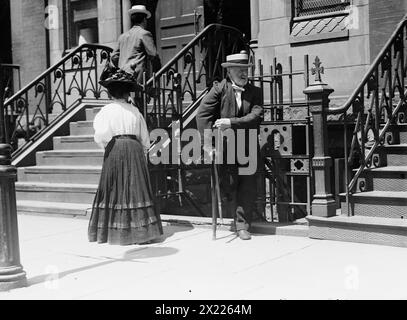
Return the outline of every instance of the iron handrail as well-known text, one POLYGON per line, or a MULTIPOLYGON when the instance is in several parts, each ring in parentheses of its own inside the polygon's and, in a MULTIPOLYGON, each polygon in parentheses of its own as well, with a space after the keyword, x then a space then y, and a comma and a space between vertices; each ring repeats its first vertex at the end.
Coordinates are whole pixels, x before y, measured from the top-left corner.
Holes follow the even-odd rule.
MULTIPOLYGON (((171 67, 188 53, 190 49, 197 45, 208 33, 214 30, 219 30, 232 31, 242 35, 242 40, 244 40, 244 35, 241 31, 236 28, 230 26, 219 24, 211 24, 207 26, 199 33, 180 51, 168 62, 153 76, 146 82, 147 86, 152 85, 153 81, 160 77, 166 72, 171 69, 171 67)), ((252 50, 249 46, 248 49, 252 50)))
POLYGON ((372 75, 378 67, 389 50, 394 43, 400 32, 407 24, 407 13, 399 23, 395 30, 390 37, 371 65, 369 69, 359 84, 347 100, 342 106, 335 108, 330 108, 327 110, 328 114, 338 114, 345 113, 352 105, 368 82, 372 75))
POLYGON ((82 44, 74 50, 64 57, 57 63, 52 66, 46 70, 29 83, 23 88, 21 89, 11 97, 5 101, 4 106, 5 107, 9 106, 11 103, 24 94, 38 83, 43 79, 55 71, 67 61, 83 50, 84 48, 93 49, 99 49, 104 50, 110 53, 114 50, 109 47, 103 45, 95 44, 82 44))

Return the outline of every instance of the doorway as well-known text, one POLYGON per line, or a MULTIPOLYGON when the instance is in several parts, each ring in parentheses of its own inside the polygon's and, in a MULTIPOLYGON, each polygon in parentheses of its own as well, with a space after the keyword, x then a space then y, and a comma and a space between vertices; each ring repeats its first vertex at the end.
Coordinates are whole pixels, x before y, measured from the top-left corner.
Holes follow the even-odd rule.
MULTIPOLYGON (((149 29, 156 35, 158 49, 164 65, 167 62, 189 42, 203 27, 213 23, 217 23, 235 27, 245 34, 247 41, 250 41, 251 31, 250 1, 244 0, 154 0, 152 1, 145 1, 146 7, 156 14, 151 20, 156 22, 155 27, 149 25, 149 29)), ((142 1, 134 1, 143 5, 142 1)))
POLYGON ((205 0, 205 25, 216 23, 222 24, 234 27, 244 33, 249 42, 251 35, 251 24, 250 1, 246 0, 205 0))
POLYGON ((10 0, 2 0, 0 3, 0 38, 2 42, 0 53, 0 63, 5 63, 12 64, 12 47, 11 30, 10 7, 10 0))

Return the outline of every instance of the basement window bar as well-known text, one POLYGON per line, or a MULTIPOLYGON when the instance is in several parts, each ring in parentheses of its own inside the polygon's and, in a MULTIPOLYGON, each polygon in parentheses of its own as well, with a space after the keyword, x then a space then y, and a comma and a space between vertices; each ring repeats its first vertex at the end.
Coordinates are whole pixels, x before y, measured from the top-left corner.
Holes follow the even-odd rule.
POLYGON ((317 15, 345 11, 348 6, 349 6, 351 1, 345 0, 292 0, 294 8, 295 8, 294 13, 295 17, 299 17, 317 15))

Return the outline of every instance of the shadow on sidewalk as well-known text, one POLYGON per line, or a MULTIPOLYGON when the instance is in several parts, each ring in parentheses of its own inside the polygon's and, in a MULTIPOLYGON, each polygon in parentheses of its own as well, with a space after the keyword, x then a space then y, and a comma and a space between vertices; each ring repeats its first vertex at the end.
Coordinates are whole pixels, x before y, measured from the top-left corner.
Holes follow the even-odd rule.
POLYGON ((41 275, 28 279, 28 287, 42 283, 45 283, 49 281, 55 281, 70 275, 97 268, 106 266, 114 263, 121 262, 148 263, 143 261, 137 261, 142 259, 162 257, 172 255, 177 253, 179 251, 177 249, 169 247, 142 247, 130 250, 129 250, 124 253, 122 258, 103 257, 98 257, 75 255, 77 257, 98 260, 104 259, 101 262, 82 267, 64 271, 59 273, 53 273, 41 275))
POLYGON ((195 228, 191 223, 184 222, 181 224, 174 224, 164 225, 163 228, 163 235, 158 239, 153 241, 153 243, 162 243, 173 236, 178 233, 185 232, 189 231, 195 228))

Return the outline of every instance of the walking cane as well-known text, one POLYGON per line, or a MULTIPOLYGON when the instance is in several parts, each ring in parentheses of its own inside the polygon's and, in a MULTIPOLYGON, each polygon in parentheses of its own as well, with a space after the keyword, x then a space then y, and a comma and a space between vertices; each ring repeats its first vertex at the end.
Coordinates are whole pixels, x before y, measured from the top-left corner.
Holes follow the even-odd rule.
POLYGON ((217 200, 217 196, 215 184, 216 184, 215 173, 214 175, 215 169, 215 156, 212 156, 211 175, 211 189, 212 219, 212 230, 213 234, 212 236, 212 240, 216 240, 217 219, 217 205, 216 207, 217 200))
MULTIPOLYGON (((218 204, 218 209, 220 221, 221 224, 223 224, 223 218, 222 205, 222 201, 220 189, 220 183, 219 179, 218 168, 216 164, 214 165, 215 183, 215 187, 217 196, 218 204)), ((218 152, 223 152, 223 148, 220 148, 221 144, 223 147, 222 134, 222 133, 220 129, 218 129, 218 146, 217 148, 218 152)))
MULTIPOLYGON (((212 183, 212 220, 213 240, 216 240, 217 220, 217 212, 219 212, 219 216, 222 225, 223 221, 222 202, 219 181, 219 177, 216 162, 216 153, 214 152, 212 156, 211 185, 212 183), (215 207, 217 203, 217 208, 215 207)), ((219 128, 218 130, 218 146, 215 150, 219 152, 220 150, 219 145, 222 141, 221 140, 221 132, 219 128)))

